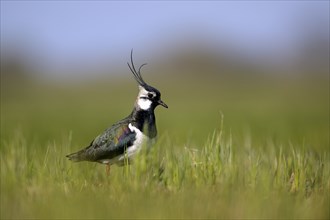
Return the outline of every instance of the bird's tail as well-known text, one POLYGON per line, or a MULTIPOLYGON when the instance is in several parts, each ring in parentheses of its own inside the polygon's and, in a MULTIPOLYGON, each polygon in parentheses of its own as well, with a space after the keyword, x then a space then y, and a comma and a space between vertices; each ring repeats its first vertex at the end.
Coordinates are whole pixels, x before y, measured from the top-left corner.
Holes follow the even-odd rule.
POLYGON ((82 150, 83 151, 79 151, 65 156, 68 158, 68 159, 74 162, 78 162, 83 160, 84 151, 82 150))

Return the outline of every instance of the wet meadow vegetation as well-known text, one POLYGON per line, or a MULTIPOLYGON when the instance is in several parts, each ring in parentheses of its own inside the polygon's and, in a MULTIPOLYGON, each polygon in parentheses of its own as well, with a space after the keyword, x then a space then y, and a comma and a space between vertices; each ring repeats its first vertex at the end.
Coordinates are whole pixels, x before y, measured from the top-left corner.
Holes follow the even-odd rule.
POLYGON ((140 153, 132 165, 122 167, 112 166, 110 176, 106 175, 105 166, 89 162, 73 163, 66 159, 65 155, 87 145, 95 136, 113 123, 130 113, 137 91, 133 79, 109 78, 101 81, 53 83, 48 81, 26 82, 1 81, 1 145, 0 149, 1 169, 1 219, 47 219, 146 218, 215 218, 320 219, 329 219, 330 170, 329 149, 329 80, 281 78, 240 80, 195 76, 187 80, 179 76, 173 81, 173 76, 159 79, 151 74, 145 75, 162 93, 162 99, 169 105, 169 109, 156 109, 156 114, 159 137, 154 147, 140 153))

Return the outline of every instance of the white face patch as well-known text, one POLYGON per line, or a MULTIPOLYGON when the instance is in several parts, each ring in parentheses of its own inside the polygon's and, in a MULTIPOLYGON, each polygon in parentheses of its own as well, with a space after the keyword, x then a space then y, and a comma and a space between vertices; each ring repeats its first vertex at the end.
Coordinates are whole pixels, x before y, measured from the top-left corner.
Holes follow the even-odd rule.
POLYGON ((146 110, 150 109, 152 102, 150 100, 142 98, 139 98, 138 102, 137 103, 140 109, 146 110))
POLYGON ((139 92, 138 96, 137 105, 138 105, 140 109, 146 110, 150 109, 152 103, 148 98, 148 94, 150 93, 141 86, 139 86, 139 92))

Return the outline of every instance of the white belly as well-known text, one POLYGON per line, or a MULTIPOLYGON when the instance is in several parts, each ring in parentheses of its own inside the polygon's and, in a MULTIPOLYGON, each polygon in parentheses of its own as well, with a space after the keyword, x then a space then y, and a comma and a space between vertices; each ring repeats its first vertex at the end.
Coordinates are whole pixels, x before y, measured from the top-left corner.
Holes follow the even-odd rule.
POLYGON ((122 155, 120 155, 111 159, 105 159, 98 162, 100 162, 104 164, 113 164, 124 165, 125 163, 125 159, 131 159, 141 150, 144 145, 150 144, 154 143, 155 139, 151 139, 142 133, 139 129, 135 127, 130 123, 129 126, 128 126, 131 131, 136 133, 135 141, 134 141, 132 146, 131 146, 126 150, 126 154, 122 155))
POLYGON ((123 155, 118 158, 118 162, 124 160, 125 158, 126 157, 130 159, 131 158, 137 153, 141 150, 142 146, 145 145, 146 141, 148 141, 149 138, 145 135, 138 129, 135 127, 130 123, 129 126, 128 126, 131 131, 136 133, 135 141, 134 141, 132 146, 127 149, 126 154, 127 155, 123 155))

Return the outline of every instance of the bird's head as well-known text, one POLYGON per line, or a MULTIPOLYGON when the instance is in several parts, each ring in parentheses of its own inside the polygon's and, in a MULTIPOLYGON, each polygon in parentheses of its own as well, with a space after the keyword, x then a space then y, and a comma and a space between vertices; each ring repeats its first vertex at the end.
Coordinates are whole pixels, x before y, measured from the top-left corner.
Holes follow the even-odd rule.
POLYGON ((168 108, 168 107, 161 99, 161 95, 160 91, 153 87, 147 84, 143 79, 140 72, 141 68, 147 63, 141 65, 137 71, 136 69, 133 62, 133 49, 131 52, 131 64, 127 63, 130 69, 133 74, 135 79, 139 85, 139 93, 138 95, 136 104, 139 109, 146 110, 151 110, 155 109, 158 105, 160 105, 166 108, 168 108))

